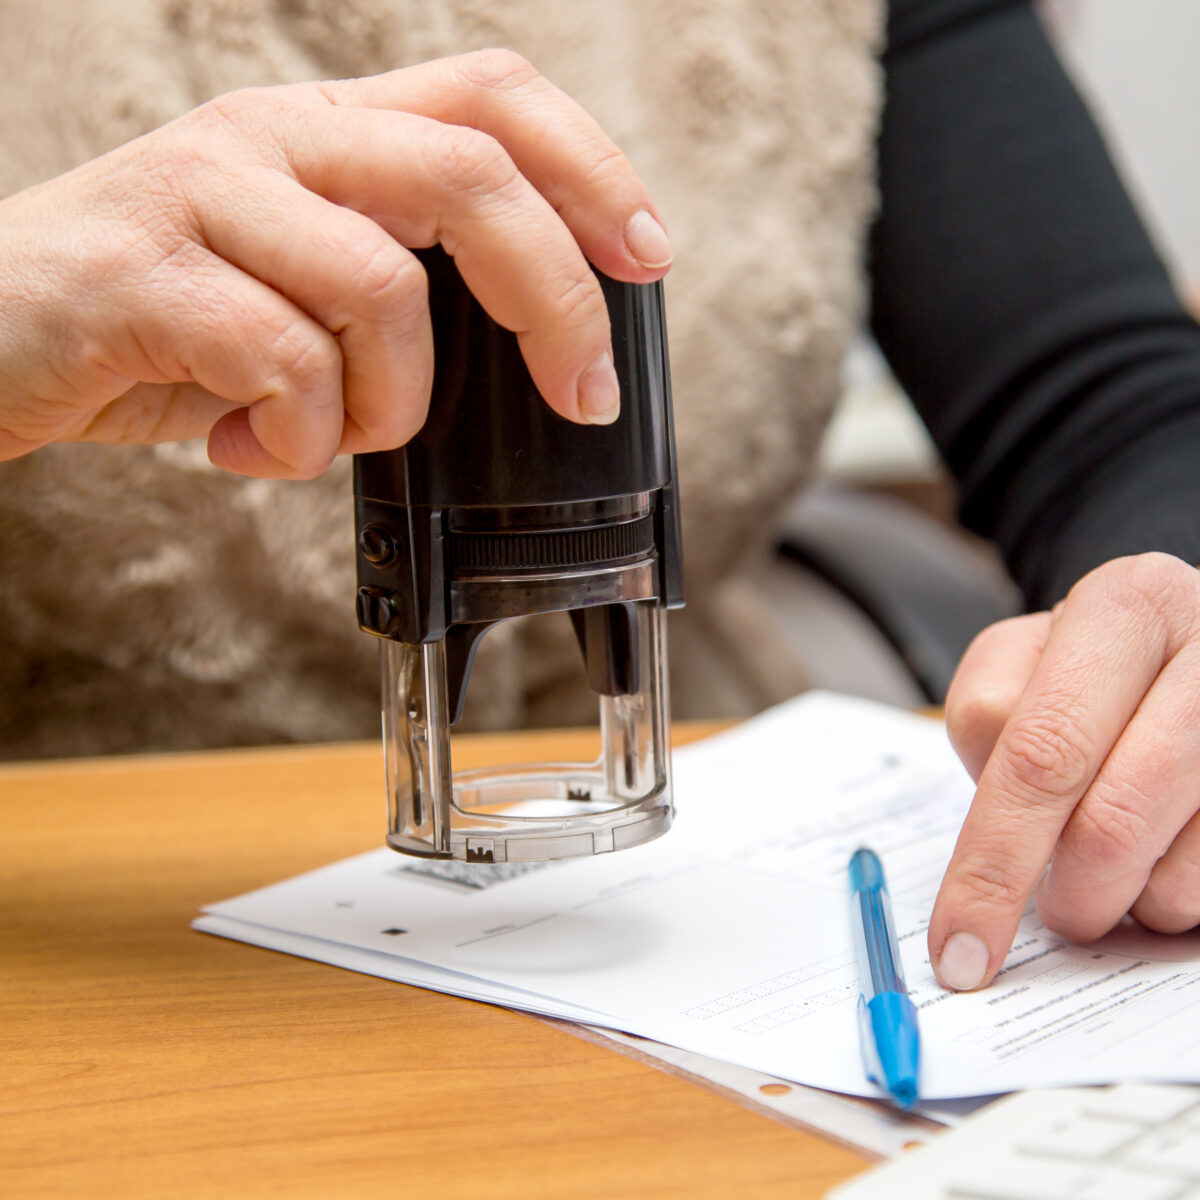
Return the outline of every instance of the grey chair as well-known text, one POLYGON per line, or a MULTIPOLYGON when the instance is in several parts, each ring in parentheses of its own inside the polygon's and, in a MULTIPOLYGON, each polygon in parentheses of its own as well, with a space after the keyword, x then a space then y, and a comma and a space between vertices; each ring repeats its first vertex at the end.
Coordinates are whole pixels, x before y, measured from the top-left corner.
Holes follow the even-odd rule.
POLYGON ((886 495, 836 486, 820 486, 809 490, 788 513, 777 538, 778 563, 808 573, 867 619, 913 681, 918 699, 941 704, 959 659, 973 637, 988 624, 1021 611, 1021 596, 989 548, 907 503, 886 495))

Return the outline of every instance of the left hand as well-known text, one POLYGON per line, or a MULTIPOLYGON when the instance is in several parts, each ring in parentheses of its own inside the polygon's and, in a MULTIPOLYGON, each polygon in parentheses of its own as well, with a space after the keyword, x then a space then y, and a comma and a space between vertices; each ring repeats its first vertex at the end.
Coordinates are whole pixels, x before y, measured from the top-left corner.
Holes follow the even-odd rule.
POLYGON ((300 479, 320 474, 336 455, 393 449, 413 437, 425 420, 434 365, 426 273, 411 250, 441 243, 487 314, 516 335, 537 390, 562 417, 582 423, 609 424, 620 410, 607 307, 591 263, 613 278, 644 284, 661 278, 672 258, 666 235, 632 166, 588 114, 511 51, 474 52, 360 79, 251 88, 229 93, 74 170, 0 200, 0 461, 54 442, 152 443, 205 435, 214 464, 245 475, 300 479))
POLYGON ((1111 561, 1083 578, 1054 610, 1014 618, 986 628, 968 648, 952 682, 944 708, 951 742, 979 786, 931 915, 928 944, 934 969, 945 986, 965 991, 986 984, 1002 966, 1028 900, 1036 888, 1039 917, 1048 928, 1083 943, 1102 936, 1128 914, 1157 932, 1182 932, 1200 923, 1200 580, 1200 571, 1167 554, 1151 553, 1111 561))

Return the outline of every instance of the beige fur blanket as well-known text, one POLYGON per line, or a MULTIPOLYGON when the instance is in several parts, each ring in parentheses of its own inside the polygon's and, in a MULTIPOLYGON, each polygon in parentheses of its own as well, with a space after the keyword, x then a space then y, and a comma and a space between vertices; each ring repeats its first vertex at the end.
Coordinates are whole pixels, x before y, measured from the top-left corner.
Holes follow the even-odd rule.
MULTIPOLYGON (((516 48, 592 112, 634 161, 666 218, 677 259, 667 283, 689 606, 671 625, 674 710, 683 715, 745 711, 795 690, 801 681, 774 636, 766 609, 739 579, 739 567, 766 546, 778 508, 804 481, 836 391, 845 345, 859 318, 862 239, 873 205, 872 154, 879 97, 880 0, 378 0, 73 0, 69 6, 0 0, 0 196, 51 176, 171 118, 218 92, 244 85, 369 73, 486 45, 516 48)), ((315 483, 268 483, 224 476, 206 463, 202 446, 139 448, 55 446, 0 466, 0 756, 19 756, 366 736, 377 728, 375 643, 354 626, 350 474, 344 461, 315 483)), ((565 620, 502 624, 485 638, 470 689, 470 723, 492 727, 587 717, 592 710, 565 620)))

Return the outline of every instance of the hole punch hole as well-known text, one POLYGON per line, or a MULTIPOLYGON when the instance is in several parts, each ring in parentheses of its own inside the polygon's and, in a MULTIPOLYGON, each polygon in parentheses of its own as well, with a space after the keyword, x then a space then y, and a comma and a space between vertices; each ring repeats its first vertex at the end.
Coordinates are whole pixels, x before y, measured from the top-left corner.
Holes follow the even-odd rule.
POLYGON ((401 935, 409 932, 405 929, 399 928, 389 928, 381 931, 382 934, 393 936, 401 935))
POLYGON ((791 1086, 781 1083, 768 1083, 759 1086, 759 1091, 763 1094, 771 1096, 779 1096, 789 1094, 792 1090, 791 1086))

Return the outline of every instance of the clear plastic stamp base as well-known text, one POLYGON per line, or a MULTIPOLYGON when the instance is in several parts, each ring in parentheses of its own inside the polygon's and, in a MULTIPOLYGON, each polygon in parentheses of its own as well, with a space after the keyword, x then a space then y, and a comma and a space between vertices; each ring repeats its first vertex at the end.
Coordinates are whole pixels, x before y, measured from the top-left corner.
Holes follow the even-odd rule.
POLYGON ((383 659, 384 745, 388 781, 389 819, 388 845, 404 854, 477 863, 536 862, 606 853, 643 844, 666 832, 673 818, 668 749, 664 611, 651 600, 635 605, 637 664, 633 686, 620 694, 598 696, 602 753, 594 764, 558 763, 452 771, 444 646, 439 642, 421 644, 385 643, 383 659))
MULTIPOLYGON (((605 774, 600 763, 593 766, 570 764, 555 767, 529 766, 461 772, 454 776, 448 851, 435 856, 479 863, 530 862, 595 855, 641 845, 665 833, 672 823, 672 807, 665 789, 651 794, 633 806, 605 795, 605 774)), ((389 845, 402 852, 430 857, 428 844, 392 832, 387 839, 389 845)))

